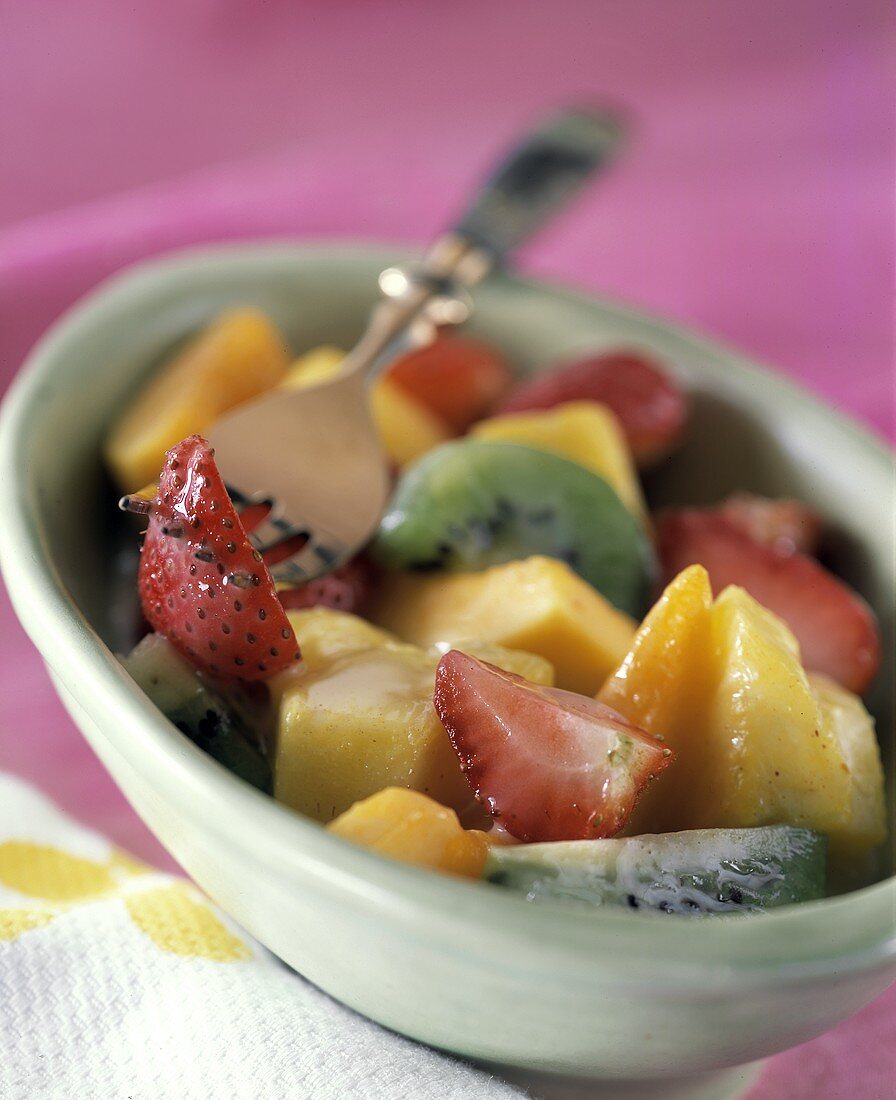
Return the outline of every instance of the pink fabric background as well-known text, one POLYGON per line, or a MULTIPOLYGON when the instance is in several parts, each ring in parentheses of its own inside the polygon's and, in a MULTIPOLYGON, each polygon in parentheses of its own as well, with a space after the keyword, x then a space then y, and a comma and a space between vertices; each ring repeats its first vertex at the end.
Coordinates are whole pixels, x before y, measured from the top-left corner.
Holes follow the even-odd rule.
MULTIPOLYGON (((456 0, 450 5, 418 0, 269 0, 157 0, 140 4, 0 0, 0 390, 46 325, 101 278, 137 258, 196 241, 278 235, 425 241, 454 209, 501 143, 546 105, 604 95, 630 106, 639 122, 635 138, 620 168, 527 252, 521 265, 691 322, 767 360, 891 438, 895 437, 893 378, 894 140, 892 110, 896 23, 888 0, 836 4, 807 0, 568 0, 456 0)), ((32 778, 70 810, 145 858, 167 862, 65 717, 40 665, 0 594, 0 766, 32 778)), ((751 1096, 756 1100, 827 1100, 891 1096, 896 1085, 896 988, 850 1022, 811 1044, 773 1059, 751 1096)))

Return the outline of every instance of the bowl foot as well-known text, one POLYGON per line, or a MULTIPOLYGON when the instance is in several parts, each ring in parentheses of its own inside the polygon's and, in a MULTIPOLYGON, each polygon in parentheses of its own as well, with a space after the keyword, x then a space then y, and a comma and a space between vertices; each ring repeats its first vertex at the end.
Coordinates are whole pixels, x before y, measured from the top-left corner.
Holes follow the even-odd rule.
POLYGON ((742 1100, 757 1081, 765 1064, 763 1060, 740 1066, 681 1078, 665 1078, 646 1080, 614 1080, 559 1077, 491 1067, 495 1073, 508 1083, 527 1089, 533 1100, 661 1100, 742 1100))

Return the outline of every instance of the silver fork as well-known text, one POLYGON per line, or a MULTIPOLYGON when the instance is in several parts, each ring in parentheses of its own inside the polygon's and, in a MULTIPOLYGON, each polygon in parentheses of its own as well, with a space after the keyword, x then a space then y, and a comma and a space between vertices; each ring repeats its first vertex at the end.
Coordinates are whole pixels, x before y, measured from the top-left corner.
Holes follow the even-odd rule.
POLYGON ((378 278, 383 300, 373 309, 367 329, 332 380, 309 389, 271 392, 241 406, 214 425, 209 434, 226 486, 247 521, 254 505, 250 537, 277 581, 300 584, 328 571, 355 555, 371 537, 383 512, 390 486, 390 473, 371 418, 367 388, 378 372, 404 350, 432 342, 439 326, 464 322, 473 308, 470 292, 505 256, 567 203, 593 172, 607 163, 618 146, 622 130, 618 116, 604 111, 573 110, 553 116, 527 136, 512 152, 480 191, 458 224, 436 242, 420 263, 387 269, 378 278))

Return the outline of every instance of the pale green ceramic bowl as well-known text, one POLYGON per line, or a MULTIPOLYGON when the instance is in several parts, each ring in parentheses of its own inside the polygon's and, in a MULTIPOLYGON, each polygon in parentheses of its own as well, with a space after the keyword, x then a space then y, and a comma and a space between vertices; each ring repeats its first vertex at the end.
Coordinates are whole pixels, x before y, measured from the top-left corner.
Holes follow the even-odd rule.
MULTIPOLYGON (((530 905, 504 891, 411 869, 346 844, 232 777, 165 721, 113 658, 117 620, 110 607, 112 566, 103 535, 116 521, 113 495, 104 484, 98 450, 102 434, 135 386, 169 348, 227 304, 254 303, 271 313, 299 351, 323 341, 348 345, 360 330, 379 270, 397 257, 383 248, 253 246, 210 250, 151 263, 110 281, 61 321, 37 348, 4 405, 0 446, 0 547, 3 569, 19 616, 43 656, 66 707, 142 818, 203 888, 264 944, 332 995, 397 1031, 465 1055, 535 1070, 613 1078, 682 1077, 753 1060, 805 1040, 854 1012, 896 977, 896 880, 891 878, 851 894, 755 917, 696 921, 530 905)), ((653 350, 675 367, 695 396, 694 428, 685 450, 653 481, 655 500, 709 501, 736 487, 803 497, 818 505, 839 534, 839 565, 881 613, 889 646, 884 667, 893 670, 892 459, 880 443, 812 398, 740 356, 671 326, 586 297, 531 283, 498 278, 478 292, 476 329, 501 345, 524 371, 578 350, 623 344, 653 350)), ((884 739, 892 729, 892 703, 882 684, 872 700, 884 739)), ((884 744, 892 775, 893 744, 884 744)))

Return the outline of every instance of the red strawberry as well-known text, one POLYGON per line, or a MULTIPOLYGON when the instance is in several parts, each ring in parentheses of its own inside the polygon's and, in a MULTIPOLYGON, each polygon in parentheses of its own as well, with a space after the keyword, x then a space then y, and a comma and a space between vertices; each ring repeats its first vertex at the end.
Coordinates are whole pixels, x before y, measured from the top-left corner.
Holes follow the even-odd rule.
POLYGON ((475 421, 489 414, 512 383, 512 373, 509 366, 497 350, 485 342, 453 334, 441 334, 434 343, 412 351, 399 358, 388 370, 390 379, 428 408, 456 433, 462 433, 475 421))
POLYGON ((512 835, 525 842, 582 839, 612 836, 624 826, 643 787, 670 764, 673 754, 657 739, 627 722, 619 713, 588 697, 537 685, 455 650, 443 656, 437 668, 434 704, 452 742, 470 786, 494 818, 512 835))
POLYGON ((282 605, 288 610, 309 608, 319 606, 357 614, 362 614, 370 594, 371 580, 371 567, 365 558, 355 558, 328 574, 299 587, 281 589, 278 593, 282 605))
POLYGON ((794 551, 785 553, 755 541, 719 512, 691 509, 666 512, 658 518, 656 531, 665 584, 690 564, 698 563, 706 566, 715 594, 729 585, 740 585, 764 606, 779 616, 791 629, 800 645, 804 668, 829 675, 852 692, 865 692, 880 664, 880 639, 874 614, 866 603, 854 592, 812 558, 794 551))
POLYGON ((216 676, 253 680, 266 679, 300 658, 295 634, 279 601, 270 574, 251 543, 227 493, 207 441, 195 434, 169 450, 151 511, 140 560, 138 583, 143 613, 153 629, 167 638, 198 668, 216 676))
POLYGON ((755 541, 785 554, 796 551, 812 555, 818 547, 822 532, 823 522, 819 514, 805 503, 792 499, 771 499, 747 493, 738 493, 725 500, 718 508, 719 513, 755 541))
POLYGON ((616 352, 600 355, 563 365, 534 379, 517 390, 503 406, 501 411, 508 412, 550 408, 558 404, 579 400, 593 400, 609 406, 618 417, 635 460, 641 468, 653 465, 672 450, 683 434, 688 416, 688 404, 683 390, 654 363, 639 353, 616 352))

